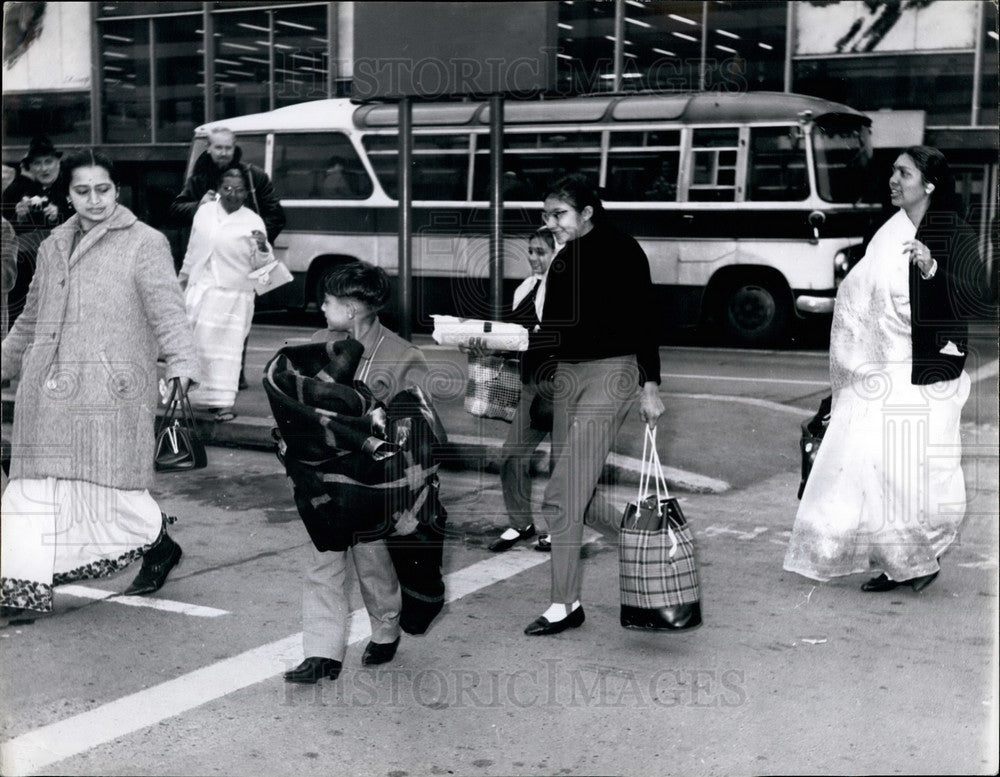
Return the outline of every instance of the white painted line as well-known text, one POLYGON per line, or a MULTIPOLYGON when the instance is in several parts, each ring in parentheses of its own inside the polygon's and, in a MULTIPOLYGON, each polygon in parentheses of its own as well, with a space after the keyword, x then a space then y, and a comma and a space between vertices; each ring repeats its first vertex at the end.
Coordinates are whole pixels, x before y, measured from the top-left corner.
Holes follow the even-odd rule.
MULTIPOLYGON (((705 493, 722 493, 730 490, 731 485, 726 481, 690 472, 667 466, 663 466, 663 473, 669 485, 687 490, 705 493)), ((608 458, 608 462, 618 467, 640 473, 642 464, 640 459, 611 452, 608 458)))
POLYGON ((669 378, 705 380, 735 382, 766 383, 815 386, 829 386, 829 380, 809 380, 783 379, 760 377, 744 377, 702 374, 685 374, 661 373, 661 380, 669 378))
MULTIPOLYGON (((94 709, 28 732, 0 745, 0 775, 30 775, 58 762, 181 714, 234 692, 269 679, 294 666, 300 659, 302 634, 298 633, 223 660, 160 684, 102 705, 94 709)), ((524 550, 508 552, 476 563, 446 576, 446 599, 452 602, 502 580, 546 562, 550 556, 524 550)), ((349 639, 352 644, 367 638, 371 633, 366 611, 360 609, 352 612, 349 639)), ((590 543, 601 536, 585 526, 584 543, 590 543)))
POLYGON ((792 406, 768 400, 747 397, 724 395, 677 393, 665 393, 664 396, 694 399, 705 401, 716 401, 750 405, 778 412, 787 413, 805 418, 813 415, 816 410, 806 410, 792 406))
MULTIPOLYGON (((722 493, 731 489, 731 485, 726 481, 671 467, 664 466, 663 470, 668 483, 676 487, 698 492, 722 493)), ((452 444, 473 445, 499 449, 504 441, 497 438, 489 438, 466 435, 451 435, 447 437, 452 444)), ((641 469, 641 459, 611 452, 608 457, 607 462, 617 467, 639 473, 641 469)), ((550 448, 544 442, 539 448, 546 451, 550 448)), ((496 455, 498 451, 492 451, 491 455, 496 455)))
POLYGON ((970 373, 970 378, 973 383, 989 378, 997 376, 1000 371, 1000 360, 995 360, 982 366, 970 373))
POLYGON ((131 596, 119 595, 117 592, 77 585, 62 585, 54 589, 59 593, 82 598, 97 600, 106 600, 119 604, 136 607, 143 607, 197 617, 217 617, 229 614, 229 611, 170 600, 140 596, 131 596))

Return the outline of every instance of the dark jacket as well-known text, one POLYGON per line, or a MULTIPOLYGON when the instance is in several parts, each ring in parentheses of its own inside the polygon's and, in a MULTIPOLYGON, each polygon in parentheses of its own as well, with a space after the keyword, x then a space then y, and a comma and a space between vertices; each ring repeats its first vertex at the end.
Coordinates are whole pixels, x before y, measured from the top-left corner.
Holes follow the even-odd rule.
POLYGON ((916 386, 958 378, 963 370, 968 349, 968 319, 989 314, 990 299, 984 268, 978 249, 978 239, 972 228, 952 211, 928 211, 916 232, 916 239, 926 245, 937 263, 937 269, 933 278, 924 280, 915 264, 911 265, 909 279, 912 355, 911 382, 916 386), (950 340, 959 354, 940 353, 950 340))
MULTIPOLYGON (((236 147, 234 157, 234 164, 239 166, 244 172, 248 180, 250 188, 245 205, 260 215, 266 227, 268 241, 272 244, 285 225, 285 215, 279 199, 269 178, 264 171, 251 164, 241 162, 241 149, 236 147)), ((206 150, 196 160, 192 174, 187 180, 181 193, 175 198, 170 207, 170 215, 179 222, 189 226, 203 196, 210 190, 219 191, 223 171, 218 168, 206 150)))
POLYGON ((544 359, 544 348, 539 349, 535 329, 540 323, 535 306, 535 299, 538 289, 538 283, 515 308, 508 306, 501 311, 501 321, 519 324, 529 331, 529 341, 528 350, 523 353, 512 352, 508 356, 520 359, 520 371, 522 383, 527 384, 533 380, 538 366, 538 359, 544 359))
MULTIPOLYGON (((657 337, 658 319, 647 257, 635 239, 604 223, 600 223, 584 236, 566 244, 553 261, 548 272, 546 295, 541 327, 529 346, 530 358, 537 363, 580 362, 634 354, 638 362, 640 386, 645 381, 660 382, 660 366, 657 337)), ((545 377, 542 365, 540 377, 545 377)))
POLYGON ((8 220, 18 234, 22 234, 38 230, 45 230, 45 237, 50 229, 66 221, 74 212, 68 201, 68 188, 61 172, 54 183, 48 187, 44 187, 38 181, 19 174, 2 193, 2 216, 8 220), (17 204, 24 197, 36 197, 46 198, 58 208, 58 215, 56 221, 47 221, 40 209, 32 209, 24 219, 18 219, 15 210, 17 204))

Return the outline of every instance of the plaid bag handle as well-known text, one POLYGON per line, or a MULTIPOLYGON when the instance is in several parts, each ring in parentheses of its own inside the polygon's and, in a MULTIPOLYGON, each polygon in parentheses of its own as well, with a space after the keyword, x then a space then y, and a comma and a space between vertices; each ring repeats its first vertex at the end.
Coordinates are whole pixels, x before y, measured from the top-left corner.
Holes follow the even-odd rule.
MULTIPOLYGON (((643 455, 640 473, 639 490, 636 502, 636 510, 641 505, 645 493, 649 486, 650 477, 654 480, 656 492, 656 509, 659 510, 662 501, 670 498, 656 444, 656 426, 650 428, 647 424, 644 428, 643 455)), ((678 547, 678 542, 675 534, 668 521, 667 530, 671 542, 671 546, 668 556, 673 559, 678 547)))

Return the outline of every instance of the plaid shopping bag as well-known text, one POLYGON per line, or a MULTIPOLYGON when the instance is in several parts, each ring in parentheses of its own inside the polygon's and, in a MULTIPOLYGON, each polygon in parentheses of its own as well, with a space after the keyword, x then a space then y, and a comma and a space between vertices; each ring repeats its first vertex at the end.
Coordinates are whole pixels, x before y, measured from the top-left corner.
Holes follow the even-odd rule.
POLYGON ((508 422, 512 421, 520 399, 521 381, 518 360, 495 354, 479 356, 469 352, 468 359, 468 376, 464 404, 465 410, 474 416, 488 418, 497 418, 508 422))
POLYGON ((692 533, 676 499, 669 497, 655 445, 655 430, 646 429, 639 497, 627 505, 623 515, 619 538, 619 569, 621 602, 620 621, 624 628, 663 631, 677 631, 695 628, 701 624, 699 579, 692 533), (651 476, 656 483, 656 494, 642 497, 651 476))

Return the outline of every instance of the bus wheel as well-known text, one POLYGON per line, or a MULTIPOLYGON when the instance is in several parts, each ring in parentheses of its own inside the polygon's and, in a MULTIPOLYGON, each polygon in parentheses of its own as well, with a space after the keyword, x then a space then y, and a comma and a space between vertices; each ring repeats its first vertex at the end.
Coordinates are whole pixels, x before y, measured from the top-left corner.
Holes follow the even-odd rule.
POLYGON ((771 345, 780 341, 787 332, 791 315, 791 303, 789 291, 772 281, 747 278, 734 281, 727 288, 722 298, 722 307, 719 318, 728 341, 747 346, 771 345))

